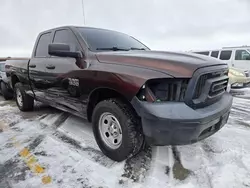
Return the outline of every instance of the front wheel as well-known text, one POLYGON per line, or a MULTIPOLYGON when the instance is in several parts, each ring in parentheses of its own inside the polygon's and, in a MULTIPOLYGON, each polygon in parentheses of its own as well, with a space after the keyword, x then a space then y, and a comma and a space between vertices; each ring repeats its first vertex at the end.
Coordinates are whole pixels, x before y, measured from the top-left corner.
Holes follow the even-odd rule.
POLYGON ((30 96, 25 93, 25 90, 22 84, 20 82, 15 84, 15 97, 16 103, 18 107, 21 111, 29 111, 33 110, 34 104, 34 99, 30 96))
POLYGON ((116 99, 108 99, 110 100, 105 100, 98 103, 95 108, 92 116, 93 130, 96 141, 98 145, 104 154, 113 160, 118 161, 122 161, 129 157, 134 155, 138 153, 142 147, 144 140, 144 138, 141 132, 140 124, 135 114, 128 105, 127 105, 120 100, 116 99))

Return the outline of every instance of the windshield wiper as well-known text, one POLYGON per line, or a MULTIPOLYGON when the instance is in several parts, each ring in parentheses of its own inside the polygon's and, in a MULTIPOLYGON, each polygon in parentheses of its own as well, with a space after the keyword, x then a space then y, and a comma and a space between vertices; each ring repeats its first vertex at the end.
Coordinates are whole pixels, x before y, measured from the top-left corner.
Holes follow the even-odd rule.
POLYGON ((131 47, 130 50, 147 50, 145 48, 141 48, 131 47))
POLYGON ((117 47, 109 47, 105 48, 96 48, 96 50, 106 50, 119 51, 128 51, 131 49, 117 47))

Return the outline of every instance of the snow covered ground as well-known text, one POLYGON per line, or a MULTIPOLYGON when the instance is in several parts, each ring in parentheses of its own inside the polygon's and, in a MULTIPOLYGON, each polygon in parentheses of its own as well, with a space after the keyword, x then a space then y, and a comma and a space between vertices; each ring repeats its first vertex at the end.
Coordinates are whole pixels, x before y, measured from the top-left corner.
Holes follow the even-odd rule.
POLYGON ((0 97, 0 188, 37 188, 41 187, 70 188, 92 188, 121 187, 142 188, 163 187, 186 188, 235 188, 250 187, 250 89, 233 91, 234 101, 228 124, 220 131, 211 137, 205 140, 195 144, 187 146, 169 147, 157 147, 147 148, 135 157, 120 163, 115 162, 104 156, 97 146, 92 133, 91 126, 80 119, 63 112, 50 108, 37 105, 38 106, 34 112, 24 113, 19 112, 13 101, 5 101, 0 97))

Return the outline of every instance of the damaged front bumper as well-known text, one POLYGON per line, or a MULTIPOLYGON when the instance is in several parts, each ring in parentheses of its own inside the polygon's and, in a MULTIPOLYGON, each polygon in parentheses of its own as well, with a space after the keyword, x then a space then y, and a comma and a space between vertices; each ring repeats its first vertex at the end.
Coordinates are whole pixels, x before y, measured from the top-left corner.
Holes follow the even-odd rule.
POLYGON ((183 102, 174 102, 152 103, 138 100, 135 96, 131 102, 137 113, 141 118, 143 132, 145 136, 147 142, 151 145, 182 145, 194 143, 198 141, 206 138, 210 136, 222 128, 227 122, 232 104, 233 99, 231 95, 226 92, 221 98, 220 100, 213 104, 203 108, 197 109, 193 109, 187 105, 183 102))

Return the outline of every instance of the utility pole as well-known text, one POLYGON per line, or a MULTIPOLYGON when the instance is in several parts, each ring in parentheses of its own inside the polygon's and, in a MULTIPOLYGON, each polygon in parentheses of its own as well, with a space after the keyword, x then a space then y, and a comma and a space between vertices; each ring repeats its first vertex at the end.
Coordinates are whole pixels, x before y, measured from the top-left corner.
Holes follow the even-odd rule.
POLYGON ((86 25, 85 19, 85 15, 84 4, 84 0, 82 0, 82 7, 83 17, 84 25, 86 25))

